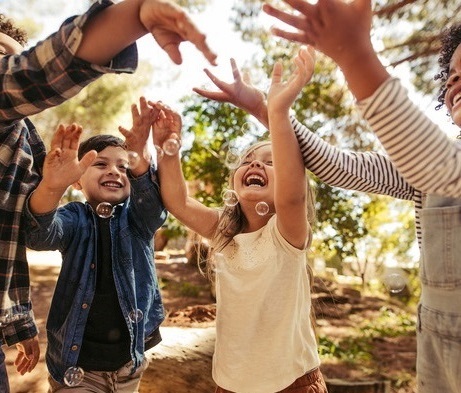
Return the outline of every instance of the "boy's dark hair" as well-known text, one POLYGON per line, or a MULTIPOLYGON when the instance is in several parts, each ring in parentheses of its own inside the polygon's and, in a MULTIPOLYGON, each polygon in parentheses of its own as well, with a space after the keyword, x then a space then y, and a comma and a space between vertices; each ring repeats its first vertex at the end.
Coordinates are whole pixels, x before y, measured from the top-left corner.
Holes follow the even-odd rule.
POLYGON ((98 153, 105 149, 107 146, 120 147, 126 150, 126 144, 122 139, 112 135, 106 134, 98 135, 89 138, 81 143, 78 150, 78 157, 79 161, 88 151, 94 150, 98 152, 98 153))
POLYGON ((17 41, 20 45, 24 46, 27 42, 27 35, 26 31, 20 28, 16 27, 11 19, 7 19, 4 14, 0 14, 0 32, 5 34, 17 41))
POLYGON ((440 71, 435 77, 436 80, 440 79, 442 85, 439 91, 438 98, 439 103, 435 109, 440 109, 445 103, 445 94, 447 89, 445 85, 448 79, 450 63, 454 53, 459 45, 461 44, 461 22, 460 24, 454 25, 447 29, 442 33, 441 44, 442 44, 438 60, 440 71))

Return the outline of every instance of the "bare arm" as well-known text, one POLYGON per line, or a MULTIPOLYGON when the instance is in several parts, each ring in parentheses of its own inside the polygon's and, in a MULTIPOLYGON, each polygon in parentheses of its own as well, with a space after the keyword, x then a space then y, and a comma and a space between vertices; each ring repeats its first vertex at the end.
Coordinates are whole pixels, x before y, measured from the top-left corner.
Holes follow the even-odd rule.
POLYGON ((310 79, 313 73, 315 60, 315 54, 312 48, 308 50, 302 48, 294 60, 297 67, 285 83, 282 79, 283 68, 280 62, 276 63, 273 70, 271 87, 268 96, 269 129, 271 133, 273 161, 275 176, 275 203, 277 215, 277 224, 282 236, 294 246, 300 248, 306 247, 306 240, 312 234, 307 218, 306 200, 307 196, 307 184, 304 164, 299 146, 291 124, 289 113, 290 108, 300 91, 310 79))
POLYGON ((186 12, 174 2, 167 0, 124 0, 103 10, 90 19, 85 25, 83 39, 77 53, 78 57, 94 64, 105 65, 122 50, 147 33, 151 33, 158 44, 176 64, 180 64, 182 59, 179 47, 181 42, 190 41, 206 58, 211 64, 215 64, 216 56, 207 45, 205 35, 199 31, 186 12))
POLYGON ((304 0, 283 0, 300 14, 292 14, 279 10, 268 4, 264 4, 263 9, 266 13, 296 28, 298 32, 291 32, 278 28, 271 30, 276 35, 286 39, 311 45, 333 59, 341 69, 348 83, 349 88, 358 101, 372 95, 382 83, 390 77, 387 71, 380 61, 373 48, 370 36, 372 14, 371 5, 371 0, 356 0, 348 2, 341 0, 320 0, 315 4, 311 4, 304 0))
MULTIPOLYGON (((193 231, 206 238, 210 239, 213 235, 217 227, 219 217, 218 211, 207 207, 188 195, 187 186, 182 171, 180 157, 180 151, 173 155, 165 154, 158 164, 158 171, 160 182, 160 189, 163 202, 167 210, 181 222, 193 231)), ((173 111, 168 107, 160 103, 152 103, 155 107, 161 111, 159 116, 153 125, 153 135, 154 143, 161 147, 165 140, 172 137, 175 138, 179 135, 181 128, 181 120, 179 114, 173 111)))
POLYGON ((62 124, 58 126, 51 143, 51 149, 46 157, 43 170, 43 178, 31 196, 30 201, 30 209, 33 214, 44 214, 53 211, 58 205, 62 196, 69 186, 77 181, 97 156, 96 151, 90 151, 79 162, 77 156, 79 142, 82 131, 82 127, 75 124, 66 127, 62 124))

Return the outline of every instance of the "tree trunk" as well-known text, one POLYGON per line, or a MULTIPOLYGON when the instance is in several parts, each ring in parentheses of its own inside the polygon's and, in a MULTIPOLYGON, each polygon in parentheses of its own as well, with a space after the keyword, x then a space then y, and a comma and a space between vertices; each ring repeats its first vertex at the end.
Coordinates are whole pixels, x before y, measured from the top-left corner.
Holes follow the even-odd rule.
POLYGON ((329 393, 390 393, 390 381, 347 381, 336 379, 331 379, 326 381, 327 387, 329 393))

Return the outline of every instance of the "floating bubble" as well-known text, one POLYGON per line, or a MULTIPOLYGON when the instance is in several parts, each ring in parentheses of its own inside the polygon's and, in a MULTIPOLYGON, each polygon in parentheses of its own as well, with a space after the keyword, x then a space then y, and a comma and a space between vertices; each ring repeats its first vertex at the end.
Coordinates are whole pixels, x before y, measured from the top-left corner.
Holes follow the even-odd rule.
POLYGON ((76 366, 72 366, 67 369, 64 374, 64 384, 70 387, 75 387, 79 385, 83 381, 84 377, 84 372, 82 368, 76 366))
POLYGON ((133 151, 128 151, 128 168, 131 169, 135 169, 139 164, 141 159, 138 153, 133 151))
POLYGON ((162 148, 160 146, 156 145, 154 145, 156 151, 157 161, 157 162, 161 161, 164 156, 164 152, 162 148))
POLYGON ((223 193, 223 201, 225 205, 231 207, 237 205, 239 201, 238 202, 238 197, 237 193, 233 190, 225 190, 223 193))
POLYGON ((143 312, 139 309, 138 309, 131 311, 129 314, 129 318, 133 323, 137 323, 141 321, 143 318, 143 312))
POLYGON ((384 283, 388 289, 391 293, 398 293, 402 291, 403 291, 406 286, 406 282, 405 277, 400 274, 396 273, 395 273, 387 275, 384 279, 384 283))
POLYGON ((101 202, 96 208, 96 213, 102 218, 110 218, 113 214, 113 207, 110 203, 106 202, 101 202))
POLYGON ((226 154, 225 163, 225 164, 230 170, 235 169, 239 167, 241 161, 240 156, 237 149, 233 148, 229 148, 229 149, 226 154))
POLYGON ((165 141, 163 144, 163 150, 165 154, 172 156, 178 153, 178 152, 180 148, 180 143, 177 139, 171 138, 166 140, 165 141))
POLYGON ((258 202, 255 207, 255 209, 258 215, 263 216, 269 213, 270 209, 268 204, 266 202, 262 201, 263 202, 258 202))
POLYGON ((240 130, 240 134, 245 135, 246 133, 250 131, 251 127, 251 123, 247 122, 243 124, 240 130))

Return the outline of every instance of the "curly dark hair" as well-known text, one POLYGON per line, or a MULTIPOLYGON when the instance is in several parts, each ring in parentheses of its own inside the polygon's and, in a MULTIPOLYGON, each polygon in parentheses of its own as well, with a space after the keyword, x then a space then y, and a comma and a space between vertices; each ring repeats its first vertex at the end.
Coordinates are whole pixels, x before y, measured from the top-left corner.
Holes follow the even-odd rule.
POLYGON ((5 34, 17 41, 20 45, 24 46, 27 42, 28 39, 26 31, 20 28, 14 26, 14 22, 10 19, 8 19, 4 14, 0 14, 0 32, 5 34))
POLYGON ((439 103, 435 109, 439 109, 445 105, 445 94, 447 90, 445 85, 448 79, 450 63, 454 53, 459 45, 461 44, 461 22, 460 24, 454 25, 448 28, 442 33, 441 44, 441 49, 439 55, 438 61, 440 69, 440 72, 435 76, 435 80, 440 79, 441 85, 438 96, 438 101, 439 103))

